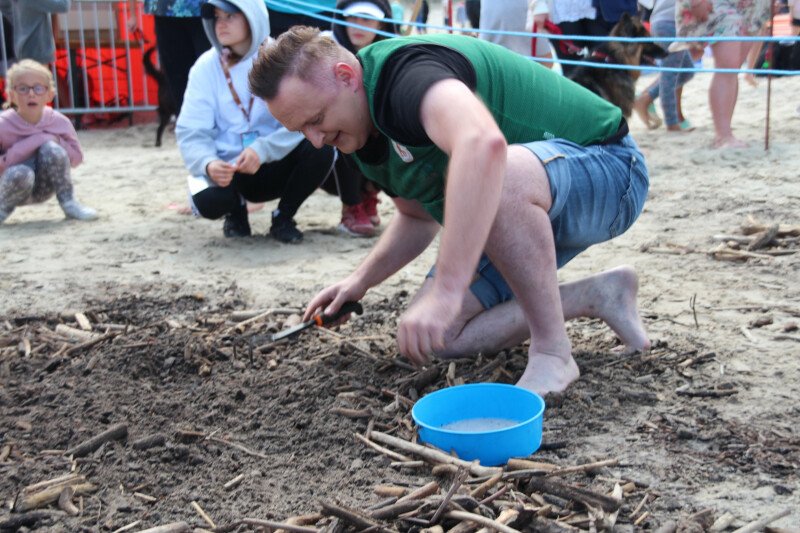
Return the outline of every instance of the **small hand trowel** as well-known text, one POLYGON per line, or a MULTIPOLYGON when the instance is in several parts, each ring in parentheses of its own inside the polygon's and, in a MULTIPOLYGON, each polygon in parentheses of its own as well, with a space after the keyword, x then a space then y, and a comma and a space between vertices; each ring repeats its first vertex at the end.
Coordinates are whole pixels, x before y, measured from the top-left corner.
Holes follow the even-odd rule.
POLYGON ((310 320, 301 323, 297 325, 272 335, 271 339, 273 342, 296 334, 301 331, 313 326, 324 326, 331 323, 348 314, 353 313, 360 315, 363 313, 363 308, 360 302, 347 302, 336 312, 332 315, 319 314, 315 316, 310 320))

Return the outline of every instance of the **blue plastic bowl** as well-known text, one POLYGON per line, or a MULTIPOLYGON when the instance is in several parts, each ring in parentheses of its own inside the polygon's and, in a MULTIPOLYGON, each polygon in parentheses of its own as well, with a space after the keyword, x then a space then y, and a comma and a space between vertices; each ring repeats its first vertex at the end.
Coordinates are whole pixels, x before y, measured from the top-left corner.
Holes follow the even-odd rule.
POLYGON ((545 402, 540 396, 526 389, 507 384, 482 383, 457 386, 439 390, 423 397, 412 408, 412 417, 419 427, 419 439, 449 453, 454 452, 459 458, 469 461, 477 459, 483 466, 495 466, 505 464, 510 458, 528 456, 537 450, 541 444, 543 417, 545 402))

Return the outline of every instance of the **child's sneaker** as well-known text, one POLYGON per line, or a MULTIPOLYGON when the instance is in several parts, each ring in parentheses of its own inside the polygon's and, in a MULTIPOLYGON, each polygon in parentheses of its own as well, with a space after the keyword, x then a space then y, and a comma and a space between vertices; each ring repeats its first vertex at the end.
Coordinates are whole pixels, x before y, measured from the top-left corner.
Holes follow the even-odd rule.
POLYGON ((243 205, 242 208, 237 212, 226 215, 223 226, 223 233, 225 237, 230 238, 247 237, 251 236, 251 228, 249 224, 247 209, 243 205))
POLYGON ((357 237, 369 237, 375 235, 375 229, 369 217, 366 213, 362 203, 352 206, 343 205, 342 218, 339 227, 340 231, 349 235, 357 237))
POLYGON ((374 227, 378 227, 380 224, 380 217, 378 213, 377 206, 380 201, 377 190, 368 190, 364 192, 364 197, 362 204, 365 214, 368 216, 371 223, 374 227))
POLYGON ((272 222, 269 232, 271 236, 281 242, 289 244, 295 244, 300 243, 303 239, 303 233, 296 228, 296 223, 292 218, 279 214, 273 213, 272 222))
POLYGON ((90 207, 84 206, 74 199, 70 199, 61 203, 61 207, 66 216, 73 219, 85 221, 95 220, 99 217, 96 210, 90 207))

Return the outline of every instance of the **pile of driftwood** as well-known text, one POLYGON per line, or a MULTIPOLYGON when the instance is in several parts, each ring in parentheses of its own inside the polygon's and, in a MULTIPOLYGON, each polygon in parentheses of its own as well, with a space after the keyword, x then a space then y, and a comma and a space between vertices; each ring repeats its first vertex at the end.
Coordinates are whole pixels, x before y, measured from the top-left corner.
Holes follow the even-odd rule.
MULTIPOLYGON (((382 410, 394 420, 396 433, 375 430, 389 425, 370 421, 364 434, 353 434, 354 441, 390 458, 392 468, 429 470, 431 482, 418 487, 379 485, 374 490, 380 501, 365 509, 355 509, 334 500, 320 501, 319 512, 278 521, 244 517, 227 524, 217 524, 195 500, 190 504, 200 526, 183 521, 141 530, 142 521, 134 521, 114 531, 145 531, 149 533, 267 531, 302 533, 376 532, 473 533, 533 531, 554 532, 609 531, 661 526, 658 532, 731 530, 735 519, 727 514, 715 518, 712 509, 660 525, 651 516, 652 504, 660 497, 657 489, 618 473, 622 467, 615 458, 573 466, 513 458, 505 467, 487 467, 414 442, 409 413, 413 400, 393 391, 377 390, 376 394, 394 400, 382 410)), ((158 330, 188 329, 194 334, 186 344, 186 357, 197 360, 199 373, 212 362, 201 355, 209 350, 228 350, 235 357, 237 345, 257 329, 273 331, 291 324, 298 317, 288 318, 296 309, 271 309, 266 311, 207 316, 202 324, 184 324, 177 318, 162 318, 140 326, 103 322, 108 318, 101 313, 69 313, 55 327, 5 324, 5 332, 0 335, 0 356, 48 355, 52 364, 84 352, 89 367, 96 358, 87 354, 108 342, 125 349, 148 345, 158 330)), ((81 473, 80 460, 111 441, 125 441, 134 448, 164 445, 169 439, 184 443, 202 440, 265 459, 269 457, 222 436, 182 428, 173 435, 161 434, 130 438, 126 424, 118 424, 67 450, 42 451, 67 456, 73 463, 72 473, 21 488, 13 504, 11 515, 0 521, 0 531, 29 527, 61 515, 81 515, 84 497, 100 487, 81 473)), ((418 392, 443 375, 450 386, 478 377, 489 378, 502 371, 505 357, 498 357, 468 375, 456 376, 454 362, 445 371, 435 366, 408 376, 403 384, 418 392)), ((378 359, 355 340, 326 330, 325 335, 336 339, 331 354, 344 347, 371 359, 378 359)), ((735 533, 758 531, 791 512, 786 510, 738 528, 735 533)), ((276 352, 274 342, 247 342, 243 357, 276 352)), ((371 419, 375 410, 334 407, 331 412, 343 417, 371 419)), ((0 463, 8 459, 13 447, 8 443, 0 449, 0 463)), ((224 484, 227 491, 242 481, 242 474, 224 484)), ((148 494, 134 492, 134 497, 151 502, 157 500, 148 494)))
POLYGON ((747 222, 741 225, 739 234, 722 234, 713 236, 713 240, 720 243, 708 253, 714 258, 719 260, 744 262, 753 259, 763 259, 770 260, 777 256, 791 255, 797 253, 800 240, 800 225, 792 225, 779 224, 765 225, 750 217, 747 222))

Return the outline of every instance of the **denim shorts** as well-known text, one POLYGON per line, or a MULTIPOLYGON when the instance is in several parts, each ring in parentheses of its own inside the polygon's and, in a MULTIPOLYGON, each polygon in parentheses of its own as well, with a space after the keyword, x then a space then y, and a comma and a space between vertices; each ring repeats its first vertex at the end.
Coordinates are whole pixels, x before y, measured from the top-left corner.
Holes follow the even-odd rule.
MULTIPOLYGON (((649 180, 644 158, 634 140, 628 135, 615 144, 583 146, 561 139, 534 142, 521 145, 533 152, 544 165, 550 185, 552 204, 549 214, 555 242, 557 267, 561 268, 589 246, 609 240, 620 235, 630 227, 641 213, 649 187, 649 180)), ((482 254, 470 289, 486 310, 513 298, 513 292, 485 254, 482 254)), ((427 276, 434 276, 435 268, 427 276)))

